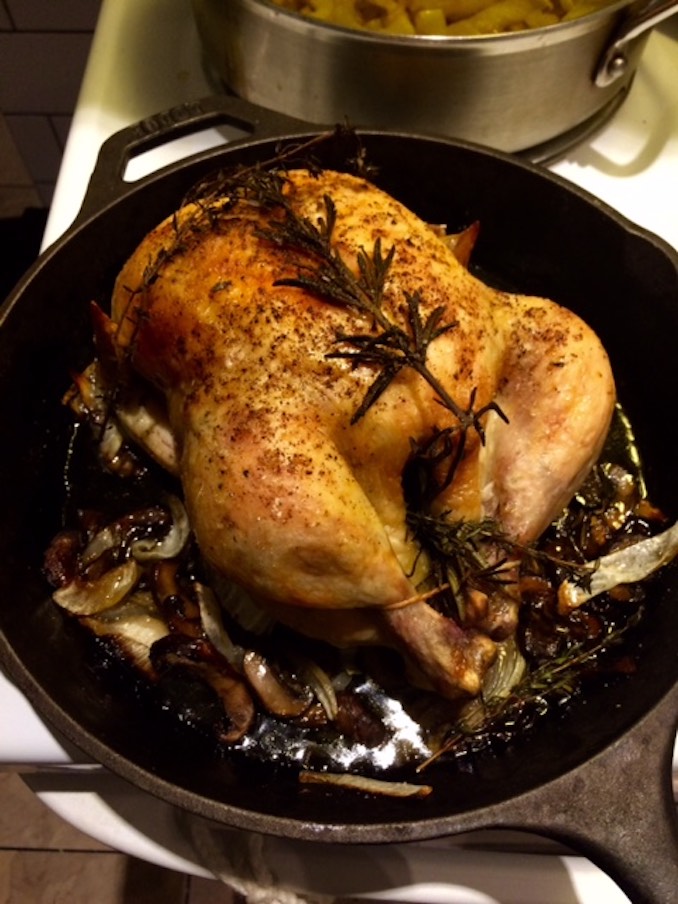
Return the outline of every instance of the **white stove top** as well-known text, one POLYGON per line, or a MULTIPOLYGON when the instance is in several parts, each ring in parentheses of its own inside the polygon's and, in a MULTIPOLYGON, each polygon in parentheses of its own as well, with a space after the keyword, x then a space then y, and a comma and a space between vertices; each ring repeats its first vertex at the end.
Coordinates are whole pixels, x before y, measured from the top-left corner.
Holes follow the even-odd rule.
MULTIPOLYGON (((43 243, 46 248, 68 228, 78 211, 101 144, 111 134, 132 123, 182 103, 211 94, 213 89, 202 69, 200 47, 187 0, 104 0, 43 243)), ((516 839, 495 834, 482 839, 491 852, 451 842, 389 847, 391 868, 384 868, 382 887, 375 889, 367 859, 354 851, 349 870, 337 862, 328 874, 350 876, 349 885, 326 880, 321 892, 407 902, 478 904, 538 904, 622 904, 628 900, 612 882, 584 858, 565 855, 537 842, 532 853, 508 853, 516 839), (506 849, 497 854, 497 841, 506 849)), ((567 153, 548 168, 605 201, 635 223, 651 230, 678 249, 678 16, 652 33, 630 94, 615 115, 598 133, 567 153)), ((79 763, 79 755, 47 729, 20 693, 0 673, 0 707, 4 723, 14 729, 0 733, 0 767, 30 769, 29 783, 49 806, 86 833, 111 846, 168 867, 207 876, 178 825, 171 808, 144 795, 99 768, 79 763)), ((216 131, 198 134, 134 159, 125 178, 132 179, 224 140, 216 131)), ((278 872, 303 888, 312 881, 301 856, 283 843, 270 842, 268 855, 278 872)))

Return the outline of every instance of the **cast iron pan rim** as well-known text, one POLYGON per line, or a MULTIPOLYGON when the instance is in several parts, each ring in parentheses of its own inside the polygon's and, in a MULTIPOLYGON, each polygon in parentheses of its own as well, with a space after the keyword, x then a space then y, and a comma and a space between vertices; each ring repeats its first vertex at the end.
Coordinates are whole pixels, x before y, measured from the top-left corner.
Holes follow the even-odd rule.
MULTIPOLYGON (((534 797, 539 798, 553 786, 604 758, 609 748, 624 741, 628 729, 581 763, 534 787, 494 803, 442 816, 370 823, 333 822, 312 821, 258 812, 215 800, 196 792, 181 787, 138 765, 116 751, 81 726, 74 718, 51 699, 49 692, 26 671, 7 643, 4 633, 0 632, 0 663, 21 691, 25 693, 45 719, 52 724, 61 735, 114 774, 154 797, 158 797, 181 810, 225 827, 294 840, 324 843, 369 844, 398 843, 430 840, 480 828, 511 826, 517 829, 525 828, 521 819, 512 819, 511 814, 516 806, 520 809, 534 797), (509 814, 508 823, 504 811, 509 814)), ((670 695, 676 698, 675 685, 662 695, 640 721, 649 721, 670 695)))
MULTIPOLYGON (((106 197, 102 204, 96 195, 102 187, 94 175, 80 211, 71 225, 50 247, 45 250, 8 298, 6 304, 11 303, 14 293, 18 294, 44 259, 55 253, 88 223, 128 196, 164 180, 168 176, 187 168, 214 161, 216 172, 220 167, 230 165, 230 158, 253 148, 270 146, 273 154, 277 144, 283 145, 304 141, 333 130, 333 125, 322 126, 265 111, 274 128, 281 123, 288 128, 277 134, 248 135, 164 166, 133 182, 120 182, 112 197, 106 197)), ((354 131, 359 137, 371 140, 403 141, 442 146, 473 156, 486 158, 511 169, 522 169, 540 182, 547 182, 598 210, 626 232, 653 245, 670 259, 678 271, 678 250, 657 234, 633 221, 596 195, 524 157, 468 141, 437 134, 357 127, 354 131)), ((208 111, 204 126, 212 119, 217 125, 221 119, 217 98, 209 97, 192 104, 184 105, 188 109, 206 107, 208 111)), ((124 136, 136 127, 130 127, 108 138, 112 147, 124 143, 124 136)), ((180 127, 175 130, 178 136, 189 130, 180 127)), ((143 131, 154 127, 145 125, 146 120, 140 124, 143 131)), ((2 321, 3 305, 0 309, 0 326, 2 321)), ((121 171, 128 161, 127 157, 121 165, 121 171)), ((228 98, 238 104, 238 98, 228 98)))
MULTIPOLYGON (((521 818, 510 818, 516 806, 524 811, 533 797, 537 799, 552 787, 603 759, 611 747, 624 741, 626 735, 638 722, 583 761, 569 769, 560 771, 553 779, 501 800, 448 815, 371 823, 331 822, 313 821, 259 812, 215 800, 175 784, 138 765, 81 726, 73 717, 54 702, 49 693, 23 666, 7 642, 4 632, 0 631, 0 664, 15 684, 31 701, 39 712, 55 729, 56 733, 93 758, 94 762, 152 796, 160 799, 186 813, 206 819, 223 827, 293 840, 331 844, 386 844, 422 841, 449 836, 479 828, 501 827, 526 828, 521 818)), ((639 721, 650 721, 670 696, 676 697, 675 684, 663 694, 639 721)))
MULTIPOLYGON (((672 260, 678 272, 678 250, 652 231, 639 225, 595 195, 540 165, 522 157, 471 142, 439 135, 399 130, 355 128, 356 134, 369 140, 379 140, 415 142, 427 145, 439 145, 471 155, 490 159, 505 167, 521 169, 530 174, 541 182, 548 182, 594 207, 628 233, 650 243, 672 260)), ((187 159, 170 164, 150 175, 130 184, 130 193, 150 183, 155 183, 171 173, 195 162, 214 160, 221 165, 221 157, 227 164, 229 158, 240 150, 277 143, 283 144, 313 137, 323 133, 322 127, 311 127, 305 134, 291 133, 275 137, 247 138, 197 154, 187 159)))

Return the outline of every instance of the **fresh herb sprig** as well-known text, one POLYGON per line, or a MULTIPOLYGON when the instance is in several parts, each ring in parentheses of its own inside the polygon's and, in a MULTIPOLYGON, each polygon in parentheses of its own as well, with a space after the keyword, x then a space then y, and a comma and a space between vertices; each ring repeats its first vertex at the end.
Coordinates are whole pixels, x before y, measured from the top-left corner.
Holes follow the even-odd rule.
MULTIPOLYGON (((469 749, 469 743, 473 742, 476 749, 489 746, 496 737, 510 738, 523 731, 538 717, 552 708, 555 702, 569 700, 577 692, 586 674, 598 674, 610 656, 620 649, 628 633, 641 621, 642 613, 639 609, 621 625, 605 633, 595 641, 581 641, 570 644, 559 654, 527 669, 523 677, 507 693, 478 699, 471 703, 438 749, 427 759, 418 765, 417 772, 423 772, 441 757, 469 749)), ((613 655, 609 671, 619 670, 618 661, 613 655)))

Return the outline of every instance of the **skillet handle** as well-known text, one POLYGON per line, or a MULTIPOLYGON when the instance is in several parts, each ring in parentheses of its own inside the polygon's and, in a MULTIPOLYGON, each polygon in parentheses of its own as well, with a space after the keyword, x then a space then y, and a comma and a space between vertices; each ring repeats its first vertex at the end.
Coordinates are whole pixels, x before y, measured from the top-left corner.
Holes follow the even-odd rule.
POLYGON ((126 167, 133 157, 182 137, 214 127, 224 127, 225 139, 229 147, 253 138, 268 138, 319 130, 321 128, 283 114, 256 106, 235 96, 215 95, 177 106, 151 116, 114 133, 102 144, 82 205, 75 222, 79 223, 102 210, 109 204, 123 197, 135 185, 124 180, 126 167), (237 137, 230 141, 228 130, 235 130, 237 137), (245 133, 238 137, 237 132, 245 133))
POLYGON ((518 825, 511 819, 502 822, 503 827, 519 828, 547 835, 583 853, 609 875, 635 904, 673 904, 678 898, 678 818, 672 790, 672 756, 678 718, 678 684, 649 714, 614 744, 596 757, 552 783, 512 803, 512 817, 518 816, 518 825))

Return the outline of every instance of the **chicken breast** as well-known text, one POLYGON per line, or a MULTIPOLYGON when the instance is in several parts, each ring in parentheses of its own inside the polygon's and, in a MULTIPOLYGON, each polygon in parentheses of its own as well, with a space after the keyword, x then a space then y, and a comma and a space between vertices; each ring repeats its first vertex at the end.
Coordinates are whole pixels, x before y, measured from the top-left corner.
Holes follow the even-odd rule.
POLYGON ((448 485, 442 485, 431 504, 432 515, 466 523, 490 519, 519 544, 533 541, 561 510, 600 454, 616 397, 609 362, 598 338, 579 318, 551 301, 496 291, 472 276, 440 235, 394 199, 361 178, 335 172, 286 172, 278 203, 254 193, 186 207, 147 236, 121 271, 113 293, 112 326, 120 359, 160 390, 166 399, 188 511, 202 554, 221 574, 239 583, 277 618, 304 633, 337 644, 382 644, 398 648, 416 678, 448 697, 477 693, 495 653, 496 640, 515 628, 516 588, 498 589, 496 595, 469 592, 465 621, 443 615, 429 603, 429 561, 408 525, 404 476, 415 444, 423 446, 442 433, 465 447, 448 485), (360 405, 388 365, 365 354, 383 330, 368 311, 340 298, 336 272, 349 286, 366 279, 365 261, 384 276, 379 295, 382 315, 410 337, 434 314, 437 335, 426 346, 424 367, 396 366, 364 412, 360 405), (328 256, 301 246, 302 231, 325 238, 328 256), (463 412, 481 413, 476 423, 462 430, 463 412), (441 405, 442 392, 454 405, 441 405))

